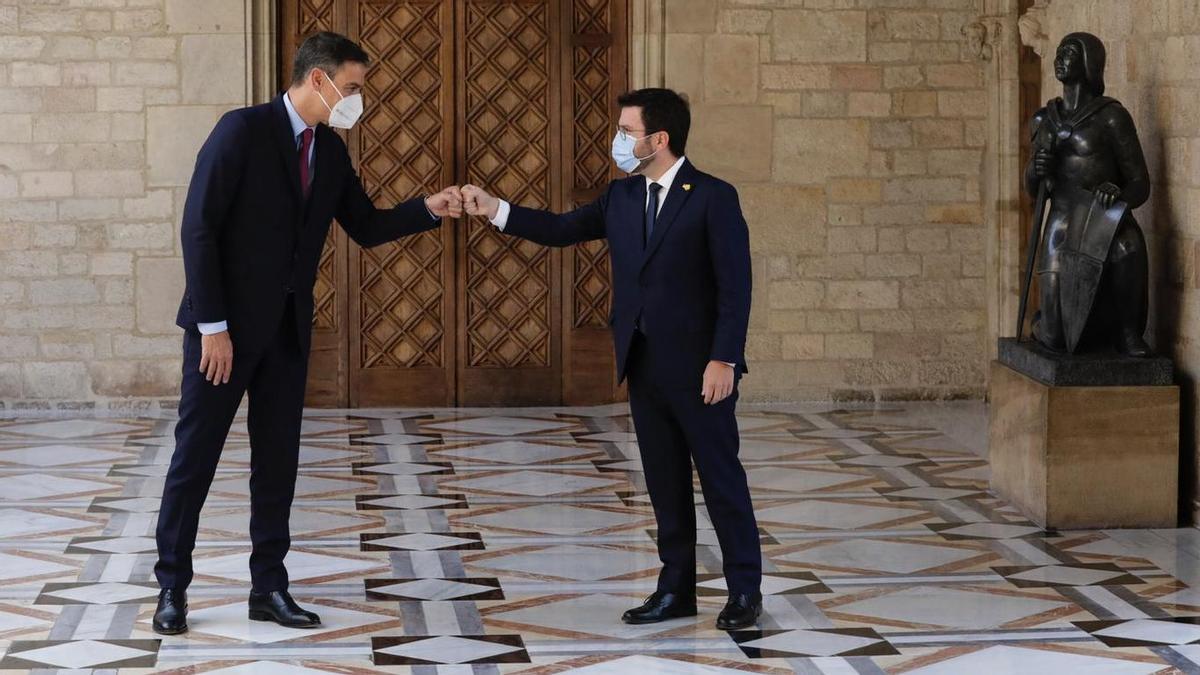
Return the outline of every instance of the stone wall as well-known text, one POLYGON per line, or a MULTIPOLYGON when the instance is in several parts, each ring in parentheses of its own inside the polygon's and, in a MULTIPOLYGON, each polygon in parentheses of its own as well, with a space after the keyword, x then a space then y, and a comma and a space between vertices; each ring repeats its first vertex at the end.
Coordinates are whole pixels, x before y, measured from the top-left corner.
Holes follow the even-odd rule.
POLYGON ((1042 11, 1035 11, 1047 41, 1043 50, 1045 100, 1061 94, 1052 72, 1053 52, 1062 36, 1079 29, 1097 34, 1107 45, 1106 94, 1121 100, 1135 119, 1154 185, 1150 201, 1135 213, 1147 236, 1151 252, 1152 288, 1151 345, 1174 358, 1183 388, 1185 416, 1182 443, 1187 460, 1183 464, 1190 474, 1180 478, 1194 499, 1196 493, 1197 399, 1195 384, 1200 368, 1200 266, 1197 259, 1200 252, 1200 0, 1051 0, 1042 11))
POLYGON ((0 0, 0 399, 33 404, 177 395, 181 333, 172 322, 183 279, 177 231, 184 191, 198 147, 222 111, 247 103, 247 0, 0 0))
MULTIPOLYGON (((702 168, 737 184, 751 228, 756 289, 749 348, 752 373, 743 386, 746 399, 843 399, 983 396, 988 338, 981 169, 984 151, 984 67, 963 41, 963 30, 990 0, 634 0, 633 82, 664 82, 689 94, 696 114, 689 156, 702 168)), ((31 406, 177 396, 180 335, 171 322, 183 279, 177 233, 181 205, 197 147, 221 112, 254 99, 263 82, 246 74, 249 52, 261 60, 264 41, 248 17, 270 12, 268 0, 0 0, 0 404, 31 406)))
POLYGON ((905 398, 982 396, 987 355, 984 238, 980 177, 984 148, 984 69, 966 47, 962 30, 982 12, 983 0, 666 0, 663 62, 666 85, 688 93, 694 108, 693 136, 688 153, 700 168, 732 181, 739 189, 751 230, 755 279, 755 295, 749 351, 752 372, 742 387, 747 398, 905 398))

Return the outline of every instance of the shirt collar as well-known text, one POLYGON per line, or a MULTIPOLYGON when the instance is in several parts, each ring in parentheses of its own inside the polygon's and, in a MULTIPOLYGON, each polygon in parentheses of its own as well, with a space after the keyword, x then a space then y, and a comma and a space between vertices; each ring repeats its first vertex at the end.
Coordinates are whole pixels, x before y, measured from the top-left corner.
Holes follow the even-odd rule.
POLYGON ((662 186, 661 194, 665 195, 669 193, 672 184, 678 172, 686 160, 686 157, 681 157, 657 180, 652 180, 646 175, 647 187, 651 183, 656 183, 662 186))
POLYGON ((283 95, 283 102, 289 118, 294 137, 299 137, 306 128, 315 130, 315 126, 308 126, 297 112, 290 100, 289 94, 286 91, 283 95))

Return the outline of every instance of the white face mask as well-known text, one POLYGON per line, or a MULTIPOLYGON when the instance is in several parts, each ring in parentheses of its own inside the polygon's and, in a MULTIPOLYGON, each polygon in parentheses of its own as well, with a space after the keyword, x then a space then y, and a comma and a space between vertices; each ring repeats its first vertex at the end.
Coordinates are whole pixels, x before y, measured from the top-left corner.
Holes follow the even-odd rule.
POLYGON ((329 126, 342 129, 351 129, 361 116, 364 108, 362 94, 356 93, 348 97, 342 96, 340 91, 333 82, 333 77, 325 73, 341 99, 331 108, 318 89, 317 93, 330 112, 329 126))
POLYGON ((634 149, 637 142, 643 139, 635 139, 619 129, 612 143, 612 157, 618 168, 623 171, 631 174, 635 173, 644 162, 657 154, 657 150, 644 157, 637 157, 634 149))

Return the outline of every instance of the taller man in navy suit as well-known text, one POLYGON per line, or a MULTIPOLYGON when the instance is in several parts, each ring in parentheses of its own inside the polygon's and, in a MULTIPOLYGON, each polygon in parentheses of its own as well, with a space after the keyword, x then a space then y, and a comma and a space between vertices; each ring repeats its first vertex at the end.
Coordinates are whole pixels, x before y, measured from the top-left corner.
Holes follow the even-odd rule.
POLYGON ((613 159, 630 177, 612 182, 597 201, 562 215, 510 205, 474 185, 461 188, 467 213, 486 216, 503 232, 549 246, 565 246, 606 237, 610 249, 613 293, 612 329, 619 378, 628 379, 630 402, 648 490, 658 523, 658 550, 663 565, 655 593, 641 606, 624 613, 627 623, 649 623, 696 614, 696 528, 691 465, 694 461, 709 514, 717 532, 730 596, 716 623, 720 629, 736 629, 754 624, 761 612, 761 551, 746 476, 738 458, 739 438, 735 413, 737 379, 747 371, 744 352, 751 301, 751 274, 747 227, 733 186, 698 170, 683 156, 691 123, 688 105, 677 93, 666 89, 641 89, 620 97, 619 128, 613 142, 613 159))
POLYGON ((290 597, 284 559, 290 545, 289 514, 294 492, 313 313, 313 290, 319 258, 333 217, 360 246, 370 247, 437 227, 442 217, 461 215, 461 195, 456 187, 385 210, 377 209, 365 192, 342 140, 329 126, 349 129, 362 113, 361 93, 370 58, 357 44, 335 33, 318 33, 305 41, 296 54, 290 88, 271 102, 229 112, 222 117, 199 152, 184 208, 182 238, 186 286, 176 320, 184 330, 183 373, 175 449, 165 482, 157 529, 158 560, 154 571, 162 589, 152 626, 159 633, 172 634, 186 631, 186 589, 193 578, 192 555, 200 515, 225 439, 244 394, 249 394, 248 426, 251 448, 250 580, 249 618, 298 627, 318 626, 318 616, 299 607, 290 597))

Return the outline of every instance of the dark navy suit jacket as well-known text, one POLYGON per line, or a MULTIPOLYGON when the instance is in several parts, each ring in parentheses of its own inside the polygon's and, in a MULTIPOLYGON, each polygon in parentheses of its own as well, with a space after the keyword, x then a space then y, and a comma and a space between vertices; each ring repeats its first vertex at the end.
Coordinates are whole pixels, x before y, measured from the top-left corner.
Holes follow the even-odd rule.
POLYGON ((363 187, 341 138, 324 123, 315 127, 315 154, 309 199, 302 198, 296 141, 281 95, 271 102, 228 112, 219 121, 200 150, 187 195, 182 222, 182 239, 186 287, 177 315, 178 326, 195 331, 197 323, 227 321, 236 350, 251 354, 265 347, 277 333, 288 302, 294 302, 297 334, 306 354, 311 343, 312 295, 319 259, 333 217, 359 246, 371 247, 439 226, 440 221, 432 218, 419 197, 387 210, 376 209, 363 187))
POLYGON ((643 226, 646 198, 646 179, 640 175, 613 181, 602 196, 590 204, 561 215, 513 205, 503 232, 550 246, 563 246, 606 237, 610 251, 613 294, 612 329, 619 378, 623 380, 638 318, 648 341, 669 347, 655 352, 670 355, 655 365, 655 371, 675 384, 698 387, 710 359, 735 364, 740 372, 747 372, 744 352, 751 302, 751 273, 748 232, 735 189, 730 184, 701 172, 685 159, 664 199, 651 240, 643 247, 643 226))

